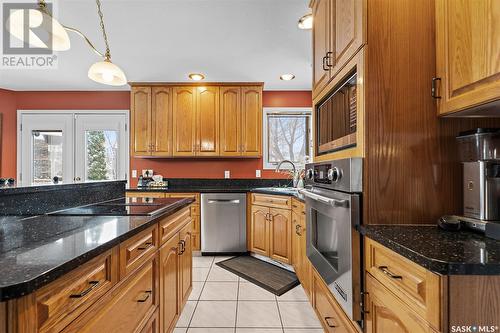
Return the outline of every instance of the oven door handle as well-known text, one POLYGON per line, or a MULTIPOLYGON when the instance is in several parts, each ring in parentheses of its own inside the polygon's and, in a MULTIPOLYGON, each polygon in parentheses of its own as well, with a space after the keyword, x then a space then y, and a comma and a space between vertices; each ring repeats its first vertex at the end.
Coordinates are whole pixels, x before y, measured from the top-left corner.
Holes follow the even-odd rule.
POLYGON ((343 207, 348 208, 349 206, 349 202, 348 200, 344 200, 334 199, 322 196, 311 192, 307 190, 299 190, 300 193, 307 197, 317 201, 320 201, 335 207, 343 207))

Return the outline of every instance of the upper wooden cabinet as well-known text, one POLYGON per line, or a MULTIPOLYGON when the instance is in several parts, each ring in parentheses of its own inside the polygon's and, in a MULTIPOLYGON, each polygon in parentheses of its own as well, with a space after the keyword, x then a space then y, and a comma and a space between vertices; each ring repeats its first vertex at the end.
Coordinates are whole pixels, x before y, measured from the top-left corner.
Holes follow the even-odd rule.
POLYGON ((149 86, 144 85, 132 86, 131 109, 132 128, 131 135, 131 156, 152 157, 192 157, 196 156, 205 157, 260 157, 262 142, 262 84, 231 85, 219 84, 196 85, 184 84, 174 85, 170 84, 149 86))
POLYGON ((438 113, 442 115, 467 109, 500 99, 500 2, 496 0, 466 0, 458 1, 436 0, 436 40, 437 62, 437 78, 434 82, 436 90, 433 94, 438 95, 438 113))
POLYGON ((364 7, 364 0, 313 0, 311 4, 314 19, 313 22, 313 97, 317 96, 334 76, 343 68, 362 46, 365 42, 366 33, 364 32, 365 26, 364 22, 366 9, 364 7))

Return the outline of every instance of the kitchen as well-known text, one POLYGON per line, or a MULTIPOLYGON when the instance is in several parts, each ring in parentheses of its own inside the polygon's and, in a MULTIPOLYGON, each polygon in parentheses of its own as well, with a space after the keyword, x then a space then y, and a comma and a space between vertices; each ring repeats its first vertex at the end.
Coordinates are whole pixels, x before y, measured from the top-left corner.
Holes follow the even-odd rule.
POLYGON ((495 0, 311 0, 193 0, 149 1, 139 4, 100 0, 61 2, 3 3, 3 56, 23 64, 23 55, 55 56, 56 67, 12 68, 12 61, 2 63, 0 79, 0 333, 43 332, 300 332, 497 332, 500 325, 500 219, 498 195, 500 129, 500 8, 495 0), (48 41, 25 26, 31 19, 51 22, 48 41))

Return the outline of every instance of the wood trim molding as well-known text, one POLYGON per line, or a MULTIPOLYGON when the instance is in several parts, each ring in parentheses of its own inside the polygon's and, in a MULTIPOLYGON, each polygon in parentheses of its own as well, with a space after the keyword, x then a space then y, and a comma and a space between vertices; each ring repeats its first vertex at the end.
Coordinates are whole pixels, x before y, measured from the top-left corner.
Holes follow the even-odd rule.
POLYGON ((260 86, 264 87, 264 82, 130 82, 128 83, 131 87, 144 86, 148 87, 155 86, 191 86, 195 87, 202 86, 260 86))

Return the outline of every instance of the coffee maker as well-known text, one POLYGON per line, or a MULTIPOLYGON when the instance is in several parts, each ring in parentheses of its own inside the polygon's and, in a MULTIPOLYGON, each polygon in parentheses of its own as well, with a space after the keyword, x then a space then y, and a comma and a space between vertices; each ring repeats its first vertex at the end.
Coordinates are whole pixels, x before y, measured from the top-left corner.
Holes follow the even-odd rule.
POLYGON ((463 167, 463 216, 458 217, 462 223, 471 228, 482 231, 494 238, 500 238, 500 129, 494 128, 480 128, 469 131, 460 133, 457 139, 460 157, 463 167))

